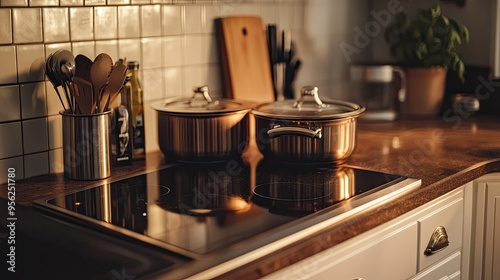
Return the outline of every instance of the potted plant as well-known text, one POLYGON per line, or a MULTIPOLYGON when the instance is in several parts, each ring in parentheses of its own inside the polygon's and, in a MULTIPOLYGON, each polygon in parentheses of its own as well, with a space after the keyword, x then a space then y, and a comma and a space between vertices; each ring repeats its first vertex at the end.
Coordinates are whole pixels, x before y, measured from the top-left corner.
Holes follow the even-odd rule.
POLYGON ((446 78, 446 73, 449 68, 454 71, 463 82, 465 68, 462 60, 457 52, 457 47, 463 43, 469 43, 469 32, 466 26, 442 14, 440 6, 436 5, 428 9, 421 9, 412 20, 403 12, 396 14, 393 22, 385 29, 385 39, 389 44, 391 53, 405 70, 406 78, 406 98, 402 105, 402 115, 435 115, 439 113, 444 96, 444 90, 446 78))

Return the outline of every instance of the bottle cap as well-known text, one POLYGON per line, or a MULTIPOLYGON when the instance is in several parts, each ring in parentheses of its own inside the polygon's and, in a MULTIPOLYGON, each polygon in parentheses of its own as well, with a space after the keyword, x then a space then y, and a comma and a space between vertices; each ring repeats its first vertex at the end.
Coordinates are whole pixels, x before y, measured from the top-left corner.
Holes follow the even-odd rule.
POLYGON ((139 62, 137 61, 129 61, 127 64, 128 69, 139 69, 139 62))

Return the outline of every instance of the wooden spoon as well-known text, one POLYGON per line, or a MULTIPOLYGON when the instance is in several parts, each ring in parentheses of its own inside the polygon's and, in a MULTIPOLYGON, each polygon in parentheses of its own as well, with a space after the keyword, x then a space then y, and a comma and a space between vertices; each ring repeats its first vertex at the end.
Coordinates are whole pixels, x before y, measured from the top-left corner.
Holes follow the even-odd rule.
POLYGON ((100 53, 95 59, 90 70, 90 74, 93 88, 94 96, 94 107, 100 110, 100 105, 102 97, 102 93, 108 81, 108 78, 112 70, 113 66, 113 62, 111 58, 108 54, 100 53))
POLYGON ((112 70, 109 77, 108 82, 106 86, 102 95, 101 110, 101 112, 107 111, 111 100, 119 93, 122 87, 126 77, 127 66, 121 64, 117 64, 112 70))
POLYGON ((91 82, 90 71, 91 68, 93 63, 91 59, 84 55, 80 54, 75 57, 75 76, 79 77, 89 82, 91 82))

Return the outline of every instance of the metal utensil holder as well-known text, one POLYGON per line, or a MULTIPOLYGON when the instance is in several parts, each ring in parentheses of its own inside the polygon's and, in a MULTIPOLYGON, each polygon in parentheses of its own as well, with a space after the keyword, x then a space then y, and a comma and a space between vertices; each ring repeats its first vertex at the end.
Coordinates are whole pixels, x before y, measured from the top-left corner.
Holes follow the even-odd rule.
POLYGON ((111 111, 95 114, 75 115, 61 110, 62 117, 64 168, 64 173, 66 178, 76 180, 97 180, 106 178, 110 176, 110 150, 109 146, 110 120, 111 111))

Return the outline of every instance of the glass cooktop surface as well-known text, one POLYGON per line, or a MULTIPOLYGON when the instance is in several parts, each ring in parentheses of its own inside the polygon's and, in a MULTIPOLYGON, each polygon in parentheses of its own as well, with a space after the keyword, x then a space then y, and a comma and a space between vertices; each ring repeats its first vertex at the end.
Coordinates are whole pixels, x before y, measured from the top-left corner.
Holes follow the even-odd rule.
POLYGON ((215 164, 179 164, 155 171, 37 202, 38 206, 101 227, 120 232, 133 237, 145 238, 160 246, 202 255, 266 233, 268 231, 336 206, 353 198, 378 191, 403 181, 407 177, 366 170, 348 166, 320 165, 290 165, 265 162, 251 168, 240 161, 229 161, 215 164))

